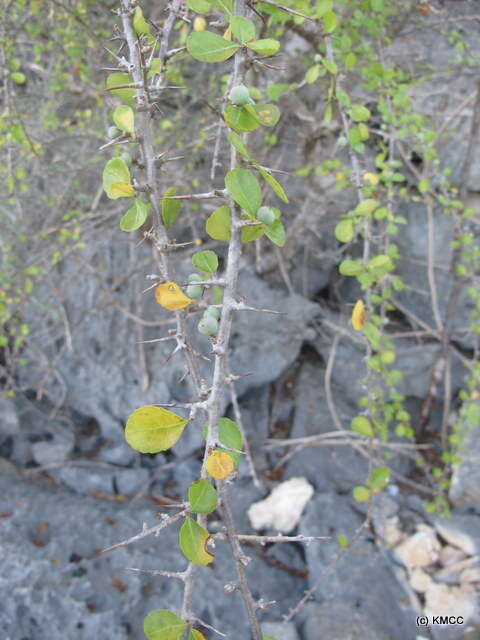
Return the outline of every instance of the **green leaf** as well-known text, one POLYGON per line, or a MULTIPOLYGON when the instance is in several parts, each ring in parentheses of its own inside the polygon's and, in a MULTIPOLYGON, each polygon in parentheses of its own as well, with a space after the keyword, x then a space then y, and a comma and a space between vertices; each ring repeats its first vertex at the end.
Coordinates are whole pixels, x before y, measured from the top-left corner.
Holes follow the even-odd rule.
POLYGON ((130 184, 131 179, 129 169, 125 161, 118 157, 110 159, 105 166, 103 173, 103 187, 107 195, 111 199, 116 199, 120 197, 125 197, 122 195, 118 195, 118 188, 113 188, 118 184, 130 186, 132 188, 130 184))
POLYGON ((270 635, 263 635, 262 638, 262 640, 277 640, 277 639, 270 635))
POLYGON ((211 5, 216 8, 224 11, 229 15, 231 15, 233 11, 233 1, 235 0, 210 0, 211 5))
MULTIPOLYGON (((107 88, 110 88, 130 84, 132 83, 132 79, 128 73, 120 72, 116 72, 111 74, 107 78, 106 84, 107 88)), ((117 97, 123 101, 130 102, 134 100, 135 94, 135 88, 123 88, 110 91, 110 94, 117 97)))
POLYGON ((346 259, 340 264, 339 269, 340 274, 346 276, 357 276, 361 274, 363 270, 363 265, 361 259, 352 260, 346 259))
POLYGON ((280 111, 276 105, 270 104, 260 104, 254 106, 248 105, 244 108, 253 115, 252 110, 254 111, 258 120, 261 124, 265 126, 272 127, 276 125, 280 117, 280 111))
POLYGON ((264 235, 266 229, 265 225, 260 224, 258 225, 246 226, 241 229, 241 239, 242 243, 247 243, 252 241, 264 235))
POLYGON ((355 209, 355 213, 360 216, 369 215, 380 205, 379 201, 372 199, 365 199, 357 205, 355 209))
POLYGON ((322 58, 322 63, 325 68, 329 73, 333 75, 337 75, 338 73, 338 68, 335 62, 329 60, 325 58, 322 58))
POLYGON ((381 489, 388 485, 390 478, 390 470, 386 467, 378 467, 373 469, 370 475, 368 482, 371 488, 376 489, 381 489))
POLYGON ((358 502, 363 502, 367 501, 370 497, 370 490, 363 486, 356 486, 353 490, 353 498, 358 502))
POLYGON ((232 42, 214 33, 207 31, 191 32, 187 38, 186 43, 187 50, 193 58, 203 62, 219 62, 224 61, 233 56, 240 47, 237 43, 232 42))
POLYGON ((137 6, 134 13, 133 22, 133 27, 135 32, 137 36, 144 35, 151 36, 151 27, 145 19, 143 15, 142 9, 138 6, 137 6))
POLYGON ((335 228, 335 236, 339 241, 343 243, 347 243, 351 241, 354 237, 355 233, 355 229, 353 221, 349 219, 340 221, 335 228))
POLYGON ((208 218, 206 222, 206 233, 213 239, 226 242, 230 241, 231 235, 231 212, 227 204, 216 209, 208 218))
POLYGON ((224 109, 223 116, 227 125, 233 129, 241 133, 252 131, 256 129, 260 126, 256 112, 253 117, 244 107, 240 107, 229 105, 224 109))
POLYGON ((305 74, 305 81, 307 84, 311 84, 315 82, 318 78, 320 75, 321 66, 318 64, 316 64, 309 68, 305 74))
POLYGON ((136 198, 133 205, 122 217, 119 224, 121 230, 127 232, 133 232, 142 226, 147 218, 148 212, 150 205, 143 202, 136 198))
POLYGON ((133 110, 130 106, 126 105, 120 105, 114 110, 113 115, 113 120, 116 126, 121 130, 128 133, 133 134, 134 132, 134 114, 133 110))
POLYGON ((351 119, 356 122, 363 122, 367 120, 371 117, 371 113, 368 108, 364 107, 363 105, 355 104, 350 110, 349 114, 351 119))
POLYGON ((17 84, 21 85, 25 83, 26 81, 26 77, 24 73, 20 72, 12 72, 9 77, 12 81, 17 84))
POLYGON ((278 219, 270 225, 265 226, 265 234, 271 241, 271 242, 280 247, 284 247, 286 240, 286 235, 283 223, 278 219))
POLYGON ((357 57, 355 53, 351 52, 349 52, 345 58, 344 62, 345 68, 348 71, 352 70, 356 65, 357 63, 357 57))
POLYGON ((109 197, 115 199, 121 197, 132 197, 136 194, 135 190, 132 185, 125 182, 116 182, 110 186, 109 191, 109 197))
POLYGON ((185 520, 179 532, 179 545, 183 553, 188 560, 194 564, 204 566, 213 561, 214 555, 210 553, 206 550, 206 545, 210 536, 209 532, 198 524, 196 521, 189 517, 185 520))
MULTIPOLYGON (((181 201, 174 199, 162 199, 161 204, 161 212, 163 223, 168 230, 175 222, 180 212, 181 206, 181 201)), ((165 191, 164 196, 171 196, 176 195, 176 191, 175 187, 171 187, 165 191)))
POLYGON ((280 42, 274 39, 266 38, 268 39, 262 39, 247 43, 247 47, 260 55, 267 56, 273 56, 279 51, 280 47, 280 42))
POLYGON ((429 178, 423 178, 418 184, 418 190, 423 194, 427 193, 429 189, 430 183, 430 182, 429 178))
POLYGON ((149 613, 144 620, 144 632, 148 640, 178 640, 187 627, 187 623, 181 618, 175 614, 167 610, 156 610, 149 613))
POLYGON ((283 188, 279 182, 266 170, 260 166, 256 165, 257 170, 258 170, 264 179, 267 183, 272 189, 275 193, 283 202, 288 203, 289 201, 287 196, 283 188))
POLYGON ((228 193, 239 206, 251 214, 254 215, 262 203, 262 197, 260 185, 256 177, 250 171, 243 169, 233 169, 226 174, 225 179, 225 183, 228 193))
POLYGON ((200 14, 207 13, 210 9, 210 2, 207 2, 207 0, 187 0, 187 7, 195 12, 200 14))
POLYGON ((351 420, 351 429, 355 432, 361 435, 368 437, 374 437, 374 431, 372 426, 369 420, 364 416, 357 416, 351 420))
MULTIPOLYGON (((227 418, 220 418, 218 422, 219 434, 219 439, 220 443, 232 449, 243 450, 243 440, 242 435, 235 422, 227 418)), ((223 450, 223 451, 231 456, 235 464, 238 465, 241 455, 231 451, 223 450)))
POLYGON ((227 135, 228 140, 243 157, 250 159, 251 157, 243 141, 240 136, 236 132, 230 131, 227 135))
POLYGON ((324 34, 330 34, 334 32, 338 24, 338 19, 336 14, 332 11, 327 11, 323 16, 322 20, 323 24, 323 30, 324 34))
POLYGON ((333 8, 333 0, 319 0, 317 1, 316 10, 316 15, 319 19, 323 17, 327 12, 331 12, 333 8))
POLYGON ((377 350, 380 344, 381 336, 379 329, 369 322, 367 322, 364 327, 364 334, 371 346, 373 350, 377 350))
POLYGON ((199 479, 191 484, 188 490, 188 500, 190 504, 189 508, 191 512, 208 514, 214 511, 217 505, 217 493, 215 489, 207 479, 199 479))
POLYGON ((230 21, 230 24, 232 31, 233 36, 238 40, 243 43, 245 43, 255 38, 255 27, 254 23, 250 20, 246 18, 238 16, 233 16, 230 21))
POLYGON ((394 266, 391 259, 388 255, 384 254, 380 254, 374 257, 368 262, 367 268, 371 270, 378 270, 378 269, 387 271, 392 270, 394 266))
POLYGON ((191 260, 194 266, 204 273, 213 274, 217 271, 218 267, 218 258, 214 251, 208 250, 193 253, 191 260))
POLYGON ((142 453, 157 453, 170 448, 179 440, 188 421, 174 413, 165 409, 151 405, 148 405, 135 410, 129 417, 126 425, 125 434, 125 438, 128 444, 134 449, 142 453))

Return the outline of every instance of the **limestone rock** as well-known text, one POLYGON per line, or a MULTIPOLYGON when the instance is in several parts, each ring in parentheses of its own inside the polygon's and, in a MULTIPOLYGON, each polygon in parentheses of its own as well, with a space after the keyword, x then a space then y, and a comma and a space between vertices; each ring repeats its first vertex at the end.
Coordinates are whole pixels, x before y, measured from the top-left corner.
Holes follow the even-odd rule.
POLYGON ((253 528, 257 529, 261 529, 270 527, 283 533, 289 533, 296 527, 299 522, 303 509, 314 493, 313 487, 302 477, 296 477, 282 483, 275 488, 266 499, 252 504, 248 510, 248 515, 253 528))
POLYGON ((436 536, 434 529, 426 525, 419 525, 417 533, 407 539, 395 548, 395 554, 400 561, 410 570, 418 567, 424 567, 433 564, 438 560, 440 549, 440 544, 436 536))

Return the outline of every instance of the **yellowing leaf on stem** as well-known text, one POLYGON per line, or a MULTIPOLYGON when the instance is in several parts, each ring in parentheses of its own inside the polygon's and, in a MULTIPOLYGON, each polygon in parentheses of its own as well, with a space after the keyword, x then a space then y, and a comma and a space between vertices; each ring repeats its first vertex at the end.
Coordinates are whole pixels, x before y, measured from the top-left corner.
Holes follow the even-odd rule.
POLYGON ((197 565, 204 566, 208 564, 214 560, 214 555, 207 551, 206 546, 210 537, 209 532, 188 516, 179 531, 179 545, 183 553, 189 561, 197 565))
POLYGON ((194 301, 183 293, 179 286, 174 282, 166 282, 158 285, 155 289, 155 298, 157 303, 164 308, 173 311, 181 309, 187 306, 194 301))
POLYGON ((362 331, 365 325, 366 319, 366 312, 365 305, 361 299, 356 302, 352 312, 351 323, 353 328, 358 331, 362 331))
POLYGON ((187 640, 206 640, 206 637, 199 631, 195 629, 191 629, 187 638, 187 640))
POLYGON ((376 174, 368 172, 366 172, 363 176, 364 180, 369 182, 373 185, 377 185, 379 182, 379 176, 376 174))
POLYGON ((119 182, 115 183, 110 186, 110 190, 111 198, 113 199, 121 197, 132 197, 136 194, 135 190, 132 185, 125 182, 119 182))
POLYGON ((127 133, 134 134, 134 114, 133 110, 130 106, 126 105, 120 105, 113 111, 113 120, 118 128, 123 131, 127 133))
POLYGON ((235 468, 234 462, 229 454, 215 449, 208 457, 205 464, 206 470, 210 476, 216 479, 223 479, 232 474, 235 468))
POLYGON ((148 405, 137 409, 129 416, 126 426, 125 433, 125 438, 128 444, 134 449, 142 453, 156 453, 170 448, 179 440, 188 421, 188 420, 166 409, 152 405, 148 405))

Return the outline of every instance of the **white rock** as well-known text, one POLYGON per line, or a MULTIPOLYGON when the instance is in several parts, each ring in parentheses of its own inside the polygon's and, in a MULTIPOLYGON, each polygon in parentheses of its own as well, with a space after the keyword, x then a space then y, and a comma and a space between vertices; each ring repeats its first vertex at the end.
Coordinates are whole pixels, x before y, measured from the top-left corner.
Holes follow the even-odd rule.
POLYGON ((460 575, 460 579, 461 583, 480 582, 480 567, 476 566, 478 567, 473 567, 467 568, 462 571, 460 575))
POLYGON ((449 615, 462 616, 466 622, 478 616, 478 599, 472 586, 468 585, 463 585, 459 587, 442 584, 438 584, 432 581, 425 594, 425 607, 424 611, 425 615, 429 617, 439 615, 449 615), (454 615, 449 613, 454 611, 454 615))
POLYGON ((440 554, 440 562, 444 567, 448 567, 467 558, 463 551, 450 545, 446 545, 441 549, 440 554))
POLYGON ((248 510, 248 516, 254 529, 272 528, 283 533, 289 533, 296 527, 300 519, 303 509, 312 496, 314 492, 313 488, 304 477, 295 477, 278 485, 270 494, 266 499, 252 504, 248 510))
POLYGON ((381 527, 379 531, 379 535, 383 538, 385 544, 389 547, 393 547, 401 542, 405 535, 401 531, 399 525, 399 518, 396 516, 394 516, 386 519, 384 523, 381 527))
POLYGON ((426 525, 422 524, 418 526, 418 531, 395 548, 395 555, 410 571, 416 567, 424 567, 433 564, 438 560, 440 549, 440 544, 433 529, 426 525))
POLYGON ((435 525, 439 535, 451 545, 460 549, 466 554, 471 556, 475 555, 475 544, 472 538, 468 534, 461 531, 452 523, 446 524, 438 522, 435 525))
POLYGON ((420 568, 415 568, 410 576, 409 581, 412 588, 416 591, 420 593, 424 593, 430 587, 432 580, 430 576, 420 568))

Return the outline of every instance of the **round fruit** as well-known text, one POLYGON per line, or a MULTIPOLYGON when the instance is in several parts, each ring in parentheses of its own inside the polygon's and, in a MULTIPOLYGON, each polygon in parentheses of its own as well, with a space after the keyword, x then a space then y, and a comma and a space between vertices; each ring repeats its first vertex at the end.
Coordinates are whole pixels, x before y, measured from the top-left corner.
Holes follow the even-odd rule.
POLYGON ((199 322, 197 327, 199 332, 204 335, 212 335, 218 332, 218 323, 217 319, 210 315, 206 313, 199 322))
POLYGON ((202 287, 203 286, 199 285, 192 284, 187 286, 186 291, 187 296, 191 298, 196 299, 200 298, 202 294, 202 287))
POLYGON ((193 29, 196 31, 204 31, 207 25, 207 22, 204 17, 200 16, 196 16, 193 23, 193 29))
POLYGON ((209 306, 204 313, 204 315, 209 315, 213 317, 218 320, 220 317, 220 311, 219 307, 209 306))
POLYGON ((275 215, 274 211, 270 208, 265 206, 263 206, 258 209, 256 216, 257 220, 267 225, 271 225, 275 220, 275 215))
POLYGON ((239 85, 231 89, 230 94, 230 99, 232 103, 238 106, 241 106, 249 103, 250 97, 249 91, 247 87, 243 85, 239 85))
POLYGON ((110 139, 113 139, 121 135, 121 131, 115 126, 111 126, 108 128, 107 135, 110 139))
POLYGON ((122 152, 120 156, 121 159, 130 167, 132 164, 132 156, 127 152, 122 152))
POLYGON ((197 273, 192 273, 187 277, 188 282, 199 282, 203 281, 203 278, 197 273))

